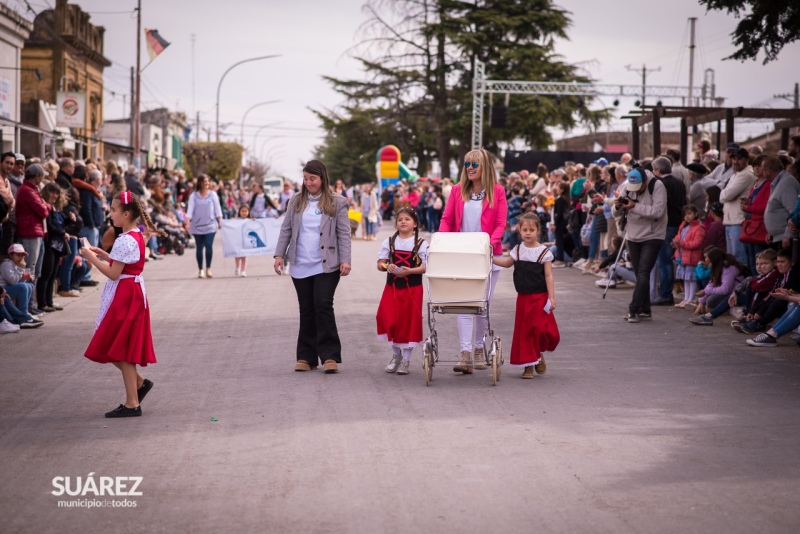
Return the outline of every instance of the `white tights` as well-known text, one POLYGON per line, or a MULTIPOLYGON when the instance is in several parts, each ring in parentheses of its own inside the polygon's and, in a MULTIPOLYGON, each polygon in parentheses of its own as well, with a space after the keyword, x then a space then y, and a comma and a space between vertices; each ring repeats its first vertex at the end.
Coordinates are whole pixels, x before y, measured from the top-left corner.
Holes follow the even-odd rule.
POLYGON ((408 348, 402 349, 396 346, 392 346, 392 349, 394 356, 400 356, 402 351, 402 357, 404 361, 409 361, 414 348, 408 348))
POLYGON ((684 301, 690 301, 694 300, 697 289, 697 280, 683 280, 684 288, 684 301))
MULTIPOLYGON (((457 320, 459 335, 461 352, 472 352, 473 348, 473 339, 475 348, 483 348, 484 344, 483 340, 487 327, 487 317, 484 311, 484 315, 459 315, 457 320)), ((489 302, 491 303, 497 282, 499 278, 500 271, 492 271, 489 294, 489 302)))

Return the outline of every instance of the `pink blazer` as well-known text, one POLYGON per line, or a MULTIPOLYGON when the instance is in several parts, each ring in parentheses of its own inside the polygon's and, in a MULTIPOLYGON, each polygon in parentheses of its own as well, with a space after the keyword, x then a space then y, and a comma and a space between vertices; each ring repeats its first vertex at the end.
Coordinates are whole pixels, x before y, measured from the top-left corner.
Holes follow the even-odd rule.
MULTIPOLYGON (((494 188, 494 206, 490 207, 485 198, 481 218, 481 229, 490 235, 490 241, 493 247, 493 255, 502 255, 501 241, 505 230, 508 206, 503 186, 496 184, 494 188)), ((464 207, 460 184, 456 184, 452 189, 440 223, 439 232, 460 232, 464 207)))

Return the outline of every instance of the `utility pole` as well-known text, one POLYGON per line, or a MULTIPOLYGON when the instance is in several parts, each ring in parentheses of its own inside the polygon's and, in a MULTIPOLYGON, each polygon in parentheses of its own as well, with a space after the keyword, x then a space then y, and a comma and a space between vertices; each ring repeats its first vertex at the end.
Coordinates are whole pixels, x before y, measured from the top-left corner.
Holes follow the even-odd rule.
POLYGON ((201 130, 200 121, 200 115, 199 111, 197 112, 196 113, 196 142, 200 142, 200 128, 201 130))
POLYGON ((694 74, 695 37, 695 29, 697 18, 695 17, 689 18, 690 26, 690 43, 689 48, 690 52, 689 57, 689 83, 688 81, 689 89, 688 104, 690 108, 698 103, 693 100, 694 74))
POLYGON ((130 146, 134 146, 134 134, 135 110, 135 97, 136 93, 135 86, 135 68, 132 66, 130 70, 131 95, 129 121, 129 134, 130 146))
POLYGON ((136 75, 135 105, 134 128, 134 134, 133 145, 134 149, 133 166, 140 170, 141 162, 141 117, 140 113, 141 71, 141 0, 137 1, 137 14, 136 75))
POLYGON ((800 109, 800 84, 795 83, 793 93, 789 94, 781 94, 773 95, 773 98, 779 98, 783 99, 788 100, 793 103, 793 109, 800 109))
POLYGON ((644 63, 641 68, 642 69, 634 68, 630 65, 626 65, 626 69, 633 72, 641 72, 642 78, 642 91, 641 106, 644 106, 646 102, 646 84, 647 74, 651 72, 659 72, 661 69, 661 67, 651 69, 647 69, 644 63))
POLYGON ((196 111, 195 88, 195 49, 196 35, 191 33, 191 65, 192 87, 192 109, 193 115, 196 111))

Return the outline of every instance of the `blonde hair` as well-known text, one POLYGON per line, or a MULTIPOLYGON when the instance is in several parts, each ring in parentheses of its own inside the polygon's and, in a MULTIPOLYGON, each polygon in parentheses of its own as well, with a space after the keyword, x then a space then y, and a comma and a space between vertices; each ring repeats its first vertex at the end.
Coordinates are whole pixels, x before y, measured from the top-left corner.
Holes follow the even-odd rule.
MULTIPOLYGON (((464 162, 478 162, 481 175, 481 182, 484 188, 486 201, 490 207, 494 207, 494 187, 496 183, 496 178, 492 158, 489 152, 483 148, 470 150, 464 157, 464 162)), ((466 168, 462 168, 460 179, 462 200, 468 202, 472 193, 473 185, 468 176, 466 168)))

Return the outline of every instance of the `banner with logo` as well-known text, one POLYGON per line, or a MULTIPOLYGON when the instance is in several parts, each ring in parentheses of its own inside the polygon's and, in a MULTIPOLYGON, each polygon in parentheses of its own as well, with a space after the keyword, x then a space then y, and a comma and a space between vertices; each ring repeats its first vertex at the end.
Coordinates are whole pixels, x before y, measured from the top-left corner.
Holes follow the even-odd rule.
POLYGON ((62 127, 81 128, 85 128, 86 108, 86 94, 78 92, 67 92, 59 91, 57 94, 57 126, 62 127))
POLYGON ((222 221, 221 237, 224 257, 240 257, 264 255, 274 255, 283 219, 282 218, 256 219, 227 219, 222 221))

